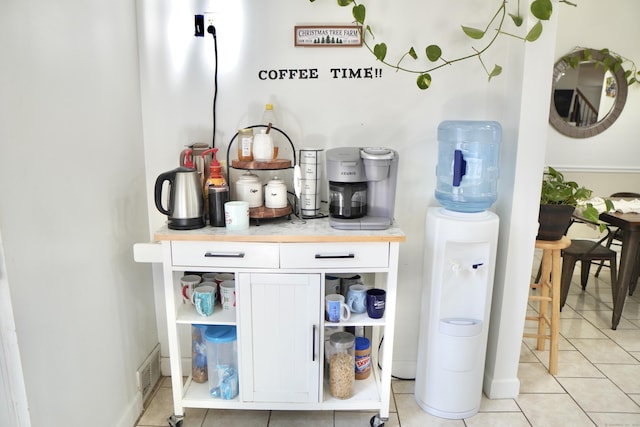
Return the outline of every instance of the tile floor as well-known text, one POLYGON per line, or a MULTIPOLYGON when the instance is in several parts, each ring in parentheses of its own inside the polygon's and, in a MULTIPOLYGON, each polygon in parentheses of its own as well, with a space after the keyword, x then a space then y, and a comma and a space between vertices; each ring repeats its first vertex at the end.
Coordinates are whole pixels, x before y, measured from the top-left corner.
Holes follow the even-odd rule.
MULTIPOLYGON (((552 376, 547 372, 548 351, 536 351, 534 339, 523 339, 518 376, 521 382, 519 397, 515 399, 491 400, 483 396, 479 413, 465 420, 446 420, 429 415, 419 408, 413 397, 414 381, 393 381, 390 419, 384 425, 388 427, 461 426, 475 427, 496 426, 570 427, 597 426, 603 427, 624 426, 640 426, 640 289, 633 297, 627 297, 621 321, 616 331, 610 329, 612 300, 608 269, 604 269, 600 278, 590 277, 586 292, 581 291, 578 281, 579 268, 577 266, 569 297, 561 315, 561 330, 558 376, 552 376)), ((237 411, 189 409, 183 423, 183 427, 253 427, 307 426, 316 427, 336 427, 369 426, 369 419, 376 413, 331 411, 306 412, 284 411, 237 411)), ((167 418, 173 413, 170 378, 163 378, 136 427, 168 426, 167 418)))

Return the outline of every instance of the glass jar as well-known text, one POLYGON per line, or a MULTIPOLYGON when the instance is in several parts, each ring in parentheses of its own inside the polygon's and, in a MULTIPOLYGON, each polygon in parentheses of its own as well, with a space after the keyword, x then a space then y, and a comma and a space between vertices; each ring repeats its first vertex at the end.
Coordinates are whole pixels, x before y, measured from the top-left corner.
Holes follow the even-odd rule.
POLYGON ((341 399, 346 399, 352 397, 353 387, 355 377, 354 368, 355 364, 354 353, 354 348, 355 338, 353 334, 346 332, 337 332, 331 335, 329 342, 329 391, 332 396, 341 399))
POLYGON ((207 350, 205 338, 205 333, 208 325, 192 324, 192 378, 194 382, 200 383, 204 383, 208 381, 207 350))
POLYGON ((371 350, 370 341, 367 337, 359 336, 355 340, 355 380, 362 380, 370 377, 371 367, 371 350))
POLYGON ((238 161, 253 161, 253 128, 247 128, 245 129, 240 129, 238 132, 238 161))

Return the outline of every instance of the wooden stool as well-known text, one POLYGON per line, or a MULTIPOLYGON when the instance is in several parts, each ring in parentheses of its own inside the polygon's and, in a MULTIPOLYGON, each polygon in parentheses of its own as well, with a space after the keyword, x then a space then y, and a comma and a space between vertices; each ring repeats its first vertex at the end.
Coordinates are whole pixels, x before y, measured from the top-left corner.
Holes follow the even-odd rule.
POLYGON ((523 336, 529 338, 537 338, 537 350, 544 350, 546 338, 550 340, 549 373, 553 375, 557 375, 559 326, 561 287, 561 251, 571 245, 571 240, 564 235, 561 240, 551 241, 536 240, 535 247, 543 250, 542 257, 541 275, 540 283, 534 283, 530 285, 530 289, 539 289, 540 295, 532 295, 528 296, 529 301, 539 301, 538 316, 526 316, 526 320, 538 322, 538 334, 524 332, 523 336), (551 303, 551 312, 549 313, 548 307, 551 303), (549 334, 546 333, 549 326, 549 334))

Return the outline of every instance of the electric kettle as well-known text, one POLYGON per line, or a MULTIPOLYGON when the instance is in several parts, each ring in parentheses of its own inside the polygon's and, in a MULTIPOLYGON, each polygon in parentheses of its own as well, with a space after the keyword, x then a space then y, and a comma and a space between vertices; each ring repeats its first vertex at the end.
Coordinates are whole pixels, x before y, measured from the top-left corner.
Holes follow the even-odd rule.
POLYGON ((168 216, 168 229, 187 230, 201 228, 205 226, 204 217, 204 205, 200 174, 195 169, 184 167, 179 167, 171 171, 165 172, 159 175, 155 184, 155 205, 160 212, 168 216), (166 180, 169 184, 169 192, 168 207, 166 208, 162 205, 163 186, 166 180))

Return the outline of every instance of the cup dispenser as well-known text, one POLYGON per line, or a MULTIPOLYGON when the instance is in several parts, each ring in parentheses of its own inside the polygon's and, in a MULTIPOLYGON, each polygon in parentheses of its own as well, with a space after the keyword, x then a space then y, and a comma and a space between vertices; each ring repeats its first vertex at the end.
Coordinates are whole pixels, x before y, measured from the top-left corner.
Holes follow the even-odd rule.
POLYGON ((470 213, 455 212, 439 207, 427 208, 423 287, 415 388, 415 397, 419 406, 428 413, 442 418, 459 419, 470 417, 478 412, 481 399, 497 243, 499 220, 497 215, 489 211, 470 213))

